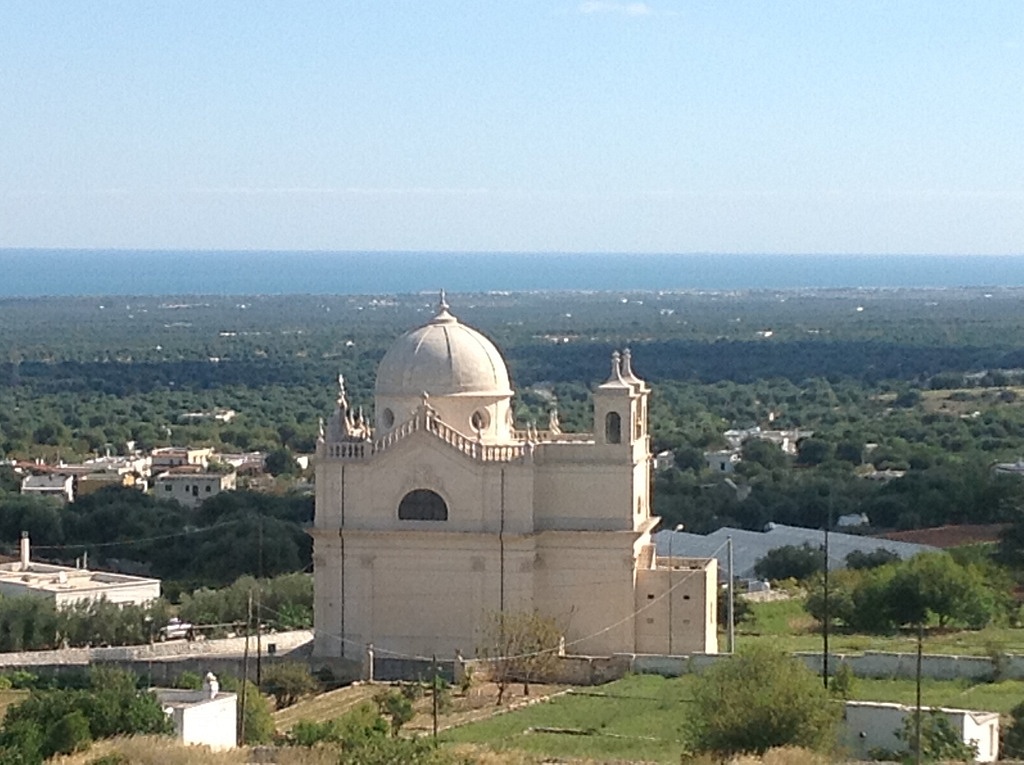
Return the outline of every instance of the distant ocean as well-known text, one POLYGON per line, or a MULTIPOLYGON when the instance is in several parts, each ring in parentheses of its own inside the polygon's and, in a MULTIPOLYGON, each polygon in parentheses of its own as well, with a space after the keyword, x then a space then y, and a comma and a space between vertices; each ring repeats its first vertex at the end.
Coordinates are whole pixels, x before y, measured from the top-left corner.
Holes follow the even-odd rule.
POLYGON ((744 290, 804 288, 1024 287, 1024 256, 948 256, 810 255, 475 253, 411 252, 273 252, 0 249, 0 297, 197 294, 398 294, 443 288, 455 292, 561 290, 609 291, 630 290, 744 290))

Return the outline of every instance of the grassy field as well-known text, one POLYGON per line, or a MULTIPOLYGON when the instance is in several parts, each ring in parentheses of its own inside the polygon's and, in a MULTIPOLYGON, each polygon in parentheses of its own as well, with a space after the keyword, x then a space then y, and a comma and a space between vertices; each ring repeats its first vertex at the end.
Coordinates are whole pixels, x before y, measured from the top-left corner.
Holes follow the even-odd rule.
MULTIPOLYGON (((819 626, 803 609, 802 600, 795 599, 753 604, 754 620, 737 626, 737 648, 760 642, 768 643, 776 649, 791 652, 812 652, 822 650, 822 637, 819 626)), ((991 627, 976 631, 929 632, 925 639, 924 649, 926 653, 987 656, 995 652, 1024 654, 1024 628, 991 627)), ((866 650, 916 653, 916 634, 911 632, 885 635, 846 634, 836 631, 830 635, 830 653, 859 653, 866 650)))
POLYGON ((655 676, 631 676, 604 686, 557 697, 550 701, 450 730, 443 734, 443 741, 482 744, 500 752, 523 751, 548 757, 571 758, 592 758, 597 761, 622 760, 667 763, 677 763, 684 748, 685 730, 692 678, 667 679, 655 676), (570 730, 575 733, 540 732, 538 728, 570 730))
MULTIPOLYGON (((922 704, 926 706, 939 706, 997 712, 1006 714, 1015 706, 1024 700, 1024 682, 1014 680, 995 683, 975 683, 964 680, 958 681, 939 681, 924 679, 922 683, 922 704)), ((915 704, 916 687, 914 681, 909 679, 899 680, 871 679, 857 678, 852 695, 855 700, 896 702, 911 705, 915 704)))

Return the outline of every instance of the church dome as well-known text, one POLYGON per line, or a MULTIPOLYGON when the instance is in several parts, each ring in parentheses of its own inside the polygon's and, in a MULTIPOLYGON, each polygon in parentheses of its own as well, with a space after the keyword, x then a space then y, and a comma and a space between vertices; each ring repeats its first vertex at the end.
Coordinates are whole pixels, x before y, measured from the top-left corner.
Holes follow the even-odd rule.
POLYGON ((496 346, 482 334, 458 321, 450 312, 442 294, 438 313, 429 323, 400 337, 384 356, 378 368, 375 391, 378 396, 420 396, 425 392, 432 397, 460 395, 512 396, 507 368, 496 346))

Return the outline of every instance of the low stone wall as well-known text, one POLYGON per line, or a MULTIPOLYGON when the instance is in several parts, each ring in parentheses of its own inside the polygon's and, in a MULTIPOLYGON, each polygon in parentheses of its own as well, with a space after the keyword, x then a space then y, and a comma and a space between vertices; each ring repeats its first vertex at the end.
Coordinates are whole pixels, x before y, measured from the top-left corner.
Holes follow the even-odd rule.
MULTIPOLYGON (((245 637, 223 639, 187 641, 179 640, 136 646, 74 648, 44 651, 30 651, 0 654, 0 668, 27 667, 43 665, 69 665, 86 666, 93 663, 110 663, 140 661, 178 660, 192 657, 209 656, 241 657, 245 650, 245 637)), ((293 654, 312 647, 313 630, 297 630, 287 632, 271 633, 262 635, 262 651, 265 657, 271 654, 293 654)), ((254 637, 249 637, 249 654, 256 654, 256 642, 254 637)))
MULTIPOLYGON (((969 656, 926 654, 922 656, 921 669, 923 677, 939 680, 965 679, 982 682, 997 679, 1024 679, 1024 655, 1004 655, 996 659, 985 656, 969 656)), ((884 679, 896 678, 911 679, 916 676, 917 657, 915 653, 896 653, 868 651, 858 654, 829 654, 829 672, 833 675, 841 664, 849 665, 856 677, 884 679)), ((628 655, 630 671, 642 674, 656 674, 671 676, 700 672, 718 661, 729 659, 727 654, 679 656, 640 655, 628 655)), ((823 657, 820 652, 803 652, 794 654, 816 673, 822 673, 823 657)))
MULTIPOLYGON (((551 668, 541 676, 531 678, 532 682, 562 685, 586 686, 603 684, 620 678, 631 671, 629 657, 617 655, 609 657, 567 655, 560 656, 551 668)), ((475 682, 492 680, 491 663, 487 660, 463 660, 455 662, 453 668, 454 683, 458 684, 469 670, 475 682)), ((521 681, 517 676, 514 680, 521 681)))
MULTIPOLYGON (((922 677, 941 680, 967 679, 977 681, 983 681, 997 679, 1024 679, 1024 656, 1006 655, 996 660, 986 656, 969 656, 924 654, 921 661, 922 677)), ((861 654, 830 654, 829 663, 830 675, 842 664, 847 664, 857 677, 874 678, 916 678, 917 657, 915 653, 894 653, 867 651, 861 654)), ((814 671, 818 673, 822 671, 823 656, 819 653, 802 653, 797 655, 814 671)))
MULTIPOLYGON (((142 646, 71 649, 0 654, 0 671, 21 668, 48 675, 77 671, 91 664, 116 664, 145 677, 152 677, 154 684, 170 684, 181 672, 242 674, 245 638, 215 640, 177 641, 142 646)), ((535 681, 571 685, 597 685, 617 679, 629 672, 670 676, 698 673, 729 656, 725 654, 677 656, 641 654, 617 654, 611 657, 561 656, 550 673, 535 681)), ((922 676, 940 680, 969 679, 977 682, 995 679, 1024 679, 1024 655, 1002 655, 998 657, 925 654, 922 658, 922 676)), ((263 666, 282 661, 308 661, 314 671, 327 668, 338 681, 351 681, 366 675, 360 662, 348 660, 311 659, 313 632, 308 630, 263 635, 263 666)), ((916 654, 868 651, 857 654, 830 654, 829 669, 833 674, 841 664, 848 664, 858 678, 913 678, 916 674, 916 654)), ((482 660, 441 660, 442 674, 458 683, 468 668, 478 680, 488 679, 489 663, 482 660)), ((378 662, 377 667, 390 677, 377 679, 407 679, 423 675, 424 666, 394 667, 378 662)), ((822 672, 822 654, 816 651, 796 654, 814 673, 822 672)), ((250 675, 255 672, 255 641, 250 639, 250 675)))

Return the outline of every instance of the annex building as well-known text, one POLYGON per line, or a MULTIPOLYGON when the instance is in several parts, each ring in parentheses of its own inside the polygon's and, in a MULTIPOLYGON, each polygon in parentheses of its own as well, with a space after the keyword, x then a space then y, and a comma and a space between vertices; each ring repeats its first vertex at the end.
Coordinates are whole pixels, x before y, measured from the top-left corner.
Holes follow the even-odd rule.
POLYGON ((495 614, 538 610, 562 628, 567 653, 599 655, 618 653, 713 653, 717 651, 717 562, 712 558, 658 557, 650 535, 660 519, 651 516, 651 457, 648 432, 648 385, 633 373, 629 351, 613 353, 609 378, 594 389, 593 433, 562 433, 554 411, 545 430, 514 428, 510 378, 502 355, 490 340, 452 316, 443 294, 436 314, 430 322, 399 337, 381 361, 376 376, 373 423, 350 407, 342 380, 336 410, 321 431, 317 447, 314 541, 316 656, 361 659, 370 643, 381 657, 473 656, 485 621, 495 614))

